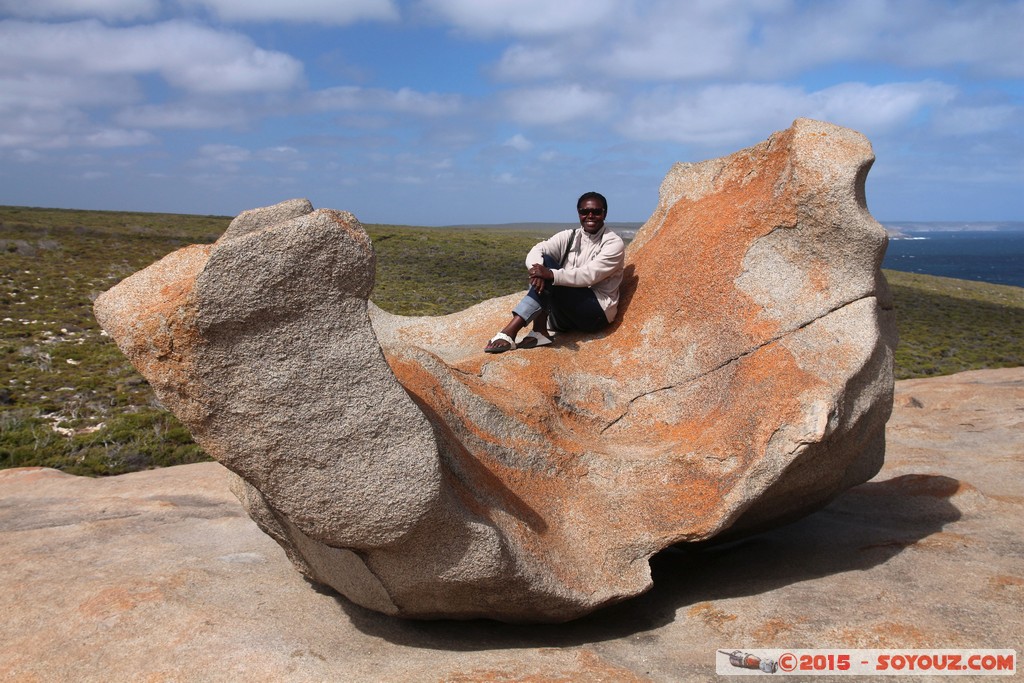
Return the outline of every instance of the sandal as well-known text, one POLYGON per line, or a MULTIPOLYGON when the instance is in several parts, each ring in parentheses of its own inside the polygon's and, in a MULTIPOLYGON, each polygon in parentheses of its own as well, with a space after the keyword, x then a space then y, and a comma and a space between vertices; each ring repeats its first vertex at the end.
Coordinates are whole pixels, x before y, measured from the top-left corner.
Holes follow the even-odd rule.
POLYGON ((484 350, 487 353, 501 353, 512 350, 517 348, 516 344, 513 338, 503 332, 499 332, 493 337, 489 341, 484 350))
POLYGON ((553 340, 536 331, 532 331, 519 342, 518 347, 524 349, 528 349, 535 348, 552 344, 553 340))

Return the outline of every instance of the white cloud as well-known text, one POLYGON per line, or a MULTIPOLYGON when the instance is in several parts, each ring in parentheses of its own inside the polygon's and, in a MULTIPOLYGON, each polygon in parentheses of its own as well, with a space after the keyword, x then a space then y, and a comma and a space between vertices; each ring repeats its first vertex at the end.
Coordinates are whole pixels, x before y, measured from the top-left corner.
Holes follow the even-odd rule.
POLYGON ((225 144, 209 144, 201 146, 198 150, 198 156, 190 161, 189 165, 196 167, 217 167, 227 172, 237 172, 243 163, 249 162, 253 158, 253 154, 247 149, 238 146, 225 144))
POLYGON ((90 147, 106 148, 132 146, 141 146, 155 143, 156 139, 151 133, 144 131, 107 128, 99 130, 83 135, 80 144, 90 147))
POLYGON ((836 62, 857 60, 866 57, 870 60, 879 60, 882 51, 897 47, 896 36, 909 28, 901 26, 901 11, 889 8, 884 0, 869 0, 858 2, 824 3, 809 3, 803 6, 793 5, 786 11, 757 23, 757 38, 749 37, 740 75, 774 78, 836 62))
POLYGON ((521 134, 516 134, 504 142, 503 145, 510 147, 518 151, 523 152, 530 150, 534 145, 526 137, 521 134))
POLYGON ((880 133, 910 122, 917 114, 931 107, 940 107, 951 101, 957 93, 950 85, 928 81, 919 83, 891 83, 873 86, 860 83, 847 83, 836 85, 808 95, 806 106, 810 117, 827 120, 870 133, 880 133))
POLYGON ((617 4, 612 0, 424 0, 423 5, 461 29, 474 33, 485 34, 507 34, 531 36, 560 34, 588 30, 607 21, 617 4))
POLYGON ((141 128, 162 129, 210 129, 241 125, 247 121, 246 113, 240 109, 212 105, 189 103, 168 103, 170 104, 146 105, 127 108, 117 113, 115 120, 122 125, 141 128))
POLYGON ((40 153, 31 149, 18 149, 11 152, 11 157, 20 162, 25 163, 33 163, 41 160, 45 157, 40 153))
POLYGON ((224 32, 181 21, 171 21, 150 25, 122 28, 108 27, 94 20, 59 24, 49 24, 8 21, 0 23, 0 70, 12 73, 26 72, 93 75, 140 75, 154 73, 161 75, 168 83, 191 91, 216 93, 277 91, 294 87, 301 82, 303 65, 291 56, 257 48, 249 38, 238 33, 224 32))
POLYGON ((220 163, 235 163, 243 161, 248 161, 252 155, 250 151, 238 146, 223 144, 209 144, 201 146, 199 150, 201 158, 220 163))
POLYGON ((628 137, 644 140, 667 140, 709 146, 741 144, 762 138, 770 131, 787 127, 795 118, 804 117, 826 120, 871 134, 878 134, 912 122, 914 118, 930 107, 941 106, 953 98, 956 90, 939 82, 890 84, 871 86, 859 83, 847 83, 809 93, 796 86, 748 84, 708 87, 695 90, 663 90, 635 101, 632 114, 626 118, 621 128, 628 137))
POLYGON ((399 12, 393 0, 185 0, 188 5, 205 7, 223 20, 236 21, 270 22, 274 21, 309 22, 337 25, 345 25, 364 20, 394 20, 399 18, 399 12))
POLYGON ((1024 3, 1015 1, 963 2, 943 2, 931 0, 871 0, 858 2, 818 2, 792 6, 786 11, 767 18, 746 52, 745 75, 773 78, 833 63, 849 62, 880 63, 907 68, 963 67, 975 73, 1014 78, 1024 77, 1024 50, 1020 49, 1021 28, 1024 24, 1024 3))
POLYGON ((314 109, 322 111, 341 111, 360 110, 395 112, 432 116, 445 116, 457 112, 461 106, 461 97, 434 93, 422 93, 409 88, 403 88, 395 91, 347 86, 339 86, 311 93, 309 102, 314 109))
POLYGON ((746 84, 733 86, 713 86, 694 91, 661 90, 633 102, 633 111, 622 124, 622 132, 630 137, 643 140, 667 140, 712 146, 742 142, 758 135, 765 130, 772 130, 799 116, 799 103, 804 95, 800 88, 775 85, 746 84))
POLYGON ((755 6, 739 7, 729 2, 658 4, 638 21, 627 22, 626 30, 616 33, 616 37, 599 56, 601 71, 615 77, 629 79, 683 80, 735 74, 748 47, 747 40, 754 24, 755 6))
POLYGON ((9 109, 52 110, 72 106, 113 106, 127 104, 138 100, 143 95, 135 80, 129 77, 115 76, 68 75, 55 73, 26 72, 17 74, 0 75, 0 112, 9 109))
POLYGON ((8 20, 0 21, 0 145, 42 149, 75 146, 110 147, 152 144, 156 139, 141 128, 198 128, 237 124, 246 120, 241 110, 217 104, 217 96, 272 92, 294 88, 302 84, 302 64, 286 54, 259 49, 245 36, 178 21, 123 28, 107 26, 95 20, 52 24, 8 20), (140 79, 152 75, 159 75, 169 84, 203 95, 210 104, 200 106, 181 103, 129 106, 145 97, 140 79), (112 124, 93 122, 90 116, 105 117, 111 107, 121 107, 112 124))
POLYGON ((296 148, 289 146, 281 145, 260 150, 259 157, 264 160, 271 161, 280 161, 293 158, 297 156, 299 152, 296 148))
POLYGON ((560 76, 568 70, 571 60, 562 52, 566 49, 564 45, 542 46, 513 45, 505 51, 494 70, 495 75, 500 78, 514 80, 537 80, 560 76))
POLYGON ((144 131, 118 128, 110 126, 99 126, 90 122, 84 113, 74 108, 67 108, 55 111, 42 110, 13 112, 0 109, 0 147, 43 149, 62 149, 72 147, 96 147, 105 148, 146 145, 156 142, 152 135, 144 131))
POLYGON ((302 157, 298 149, 288 146, 281 145, 262 149, 255 152, 255 157, 261 161, 271 164, 278 168, 282 168, 291 172, 302 172, 307 171, 310 167, 309 162, 302 157))
POLYGON ((505 93, 503 111, 509 118, 520 123, 535 125, 555 125, 583 119, 604 118, 612 102, 611 95, 604 92, 586 89, 576 83, 568 85, 521 89, 505 93))
POLYGON ((1020 49, 1021 27, 1024 23, 1024 4, 1018 1, 950 2, 923 0, 874 0, 869 2, 815 3, 793 7, 793 11, 762 28, 760 46, 752 55, 752 72, 756 72, 758 63, 767 75, 809 68, 825 63, 857 61, 893 64, 906 67, 937 67, 964 66, 977 73, 1007 77, 1024 77, 1024 50, 1020 49))
POLYGON ((1021 120, 1024 116, 1024 112, 1021 108, 1005 105, 994 105, 990 106, 959 106, 945 108, 936 114, 934 121, 935 130, 942 135, 977 135, 1002 130, 1015 125, 1019 129, 1021 120))
POLYGON ((900 41, 902 62, 910 65, 933 66, 967 65, 978 73, 1009 78, 1024 78, 1024 52, 1021 48, 1022 27, 1024 27, 1024 2, 967 2, 963 3, 929 4, 909 20, 914 22, 905 38, 900 41))
POLYGON ((976 73, 1013 78, 1024 76, 1024 50, 1020 50, 1020 26, 1024 25, 1024 3, 1003 1, 973 2, 946 2, 939 0, 864 0, 856 2, 793 2, 789 0, 679 2, 675 0, 652 0, 645 2, 600 3, 594 15, 572 3, 541 3, 553 9, 528 12, 517 2, 478 2, 474 0, 432 0, 430 5, 457 28, 483 33, 512 36, 520 41, 508 48, 493 69, 499 78, 519 80, 608 78, 641 81, 696 81, 718 78, 738 80, 772 80, 829 65, 860 64, 888 64, 914 68, 962 66, 976 73), (562 13, 567 7, 578 13, 575 19, 562 13))
POLYGON ((946 2, 931 0, 871 0, 856 2, 821 2, 790 5, 786 11, 765 17, 756 34, 752 33, 743 74, 772 78, 828 64, 857 62, 928 68, 933 67, 964 66, 979 73, 1015 77, 1024 76, 1024 52, 1019 48, 1021 28, 1024 23, 1024 3, 1016 1, 964 2, 946 2))
POLYGON ((64 131, 76 124, 80 111, 55 113, 47 112, 26 113, 4 116, 0 125, 0 147, 21 147, 39 149, 51 149, 67 147, 71 142, 71 137, 64 131))
POLYGON ((153 17, 158 13, 160 5, 159 0, 0 0, 0 13, 13 17, 29 19, 99 18, 107 20, 128 20, 153 17))
MULTIPOLYGON (((545 31, 525 31, 507 23, 469 21, 474 15, 467 11, 457 16, 456 26, 485 27, 519 37, 524 41, 507 49, 494 70, 499 77, 519 80, 556 76, 582 79, 589 77, 635 80, 673 80, 737 74, 750 47, 749 40, 760 18, 778 14, 790 3, 782 1, 741 2, 724 0, 713 2, 662 1, 640 3, 602 3, 597 14, 590 14, 585 7, 579 8, 575 19, 547 23, 545 31)), ((549 3, 561 9, 561 3, 549 3)), ((454 4, 470 4, 470 0, 454 4)))

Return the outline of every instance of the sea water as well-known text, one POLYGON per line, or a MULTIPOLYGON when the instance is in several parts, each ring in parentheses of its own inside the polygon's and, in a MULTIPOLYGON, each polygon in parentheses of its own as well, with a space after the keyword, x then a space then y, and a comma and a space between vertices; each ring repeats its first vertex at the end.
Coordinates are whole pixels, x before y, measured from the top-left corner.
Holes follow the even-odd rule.
MULTIPOLYGON (((1024 222, 1003 222, 1000 229, 951 229, 952 223, 903 223, 886 225, 906 235, 890 238, 883 265, 886 269, 1024 287, 1024 222), (934 226, 945 226, 941 229, 926 229, 934 226)), ((640 226, 639 222, 609 224, 624 239, 632 239, 640 226)))
POLYGON ((1024 287, 1024 231, 999 231, 949 231, 915 232, 908 238, 891 238, 882 267, 898 271, 920 273, 969 280, 1024 287))

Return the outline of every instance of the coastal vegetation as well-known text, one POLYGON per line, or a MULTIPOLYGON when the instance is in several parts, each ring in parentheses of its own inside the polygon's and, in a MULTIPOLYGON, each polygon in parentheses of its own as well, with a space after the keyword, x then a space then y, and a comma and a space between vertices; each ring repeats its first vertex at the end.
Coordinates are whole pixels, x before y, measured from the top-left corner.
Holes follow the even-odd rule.
MULTIPOLYGON (((91 305, 96 296, 130 274, 185 244, 213 242, 228 225, 229 217, 0 207, 0 467, 47 466, 75 474, 102 475, 207 460, 186 429, 161 406, 150 388, 93 320, 91 305)), ((378 256, 377 281, 372 298, 382 308, 400 314, 437 315, 456 311, 489 298, 518 291, 523 287, 522 255, 545 234, 529 229, 470 229, 367 225, 378 256)), ((898 379, 939 375, 974 369, 1024 365, 1024 289, 886 270, 893 296, 901 342, 895 357, 898 379)))

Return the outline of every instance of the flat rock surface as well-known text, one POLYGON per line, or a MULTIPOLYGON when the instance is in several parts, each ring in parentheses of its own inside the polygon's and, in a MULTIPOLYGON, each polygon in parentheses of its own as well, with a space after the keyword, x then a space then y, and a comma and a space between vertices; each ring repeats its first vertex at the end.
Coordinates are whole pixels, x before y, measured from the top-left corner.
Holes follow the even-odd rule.
POLYGON ((876 478, 843 494, 827 508, 796 523, 730 545, 663 552, 652 561, 655 586, 649 593, 564 625, 518 626, 486 621, 405 621, 371 612, 316 589, 301 578, 273 540, 260 531, 229 492, 227 472, 217 463, 190 465, 102 479, 79 478, 44 469, 0 470, 0 611, 0 681, 350 680, 361 681, 669 681, 713 679, 715 649, 770 648, 1009 648, 1024 651, 1024 542, 1020 530, 1024 497, 1024 367, 897 383, 894 414, 888 425, 888 462, 876 478))

